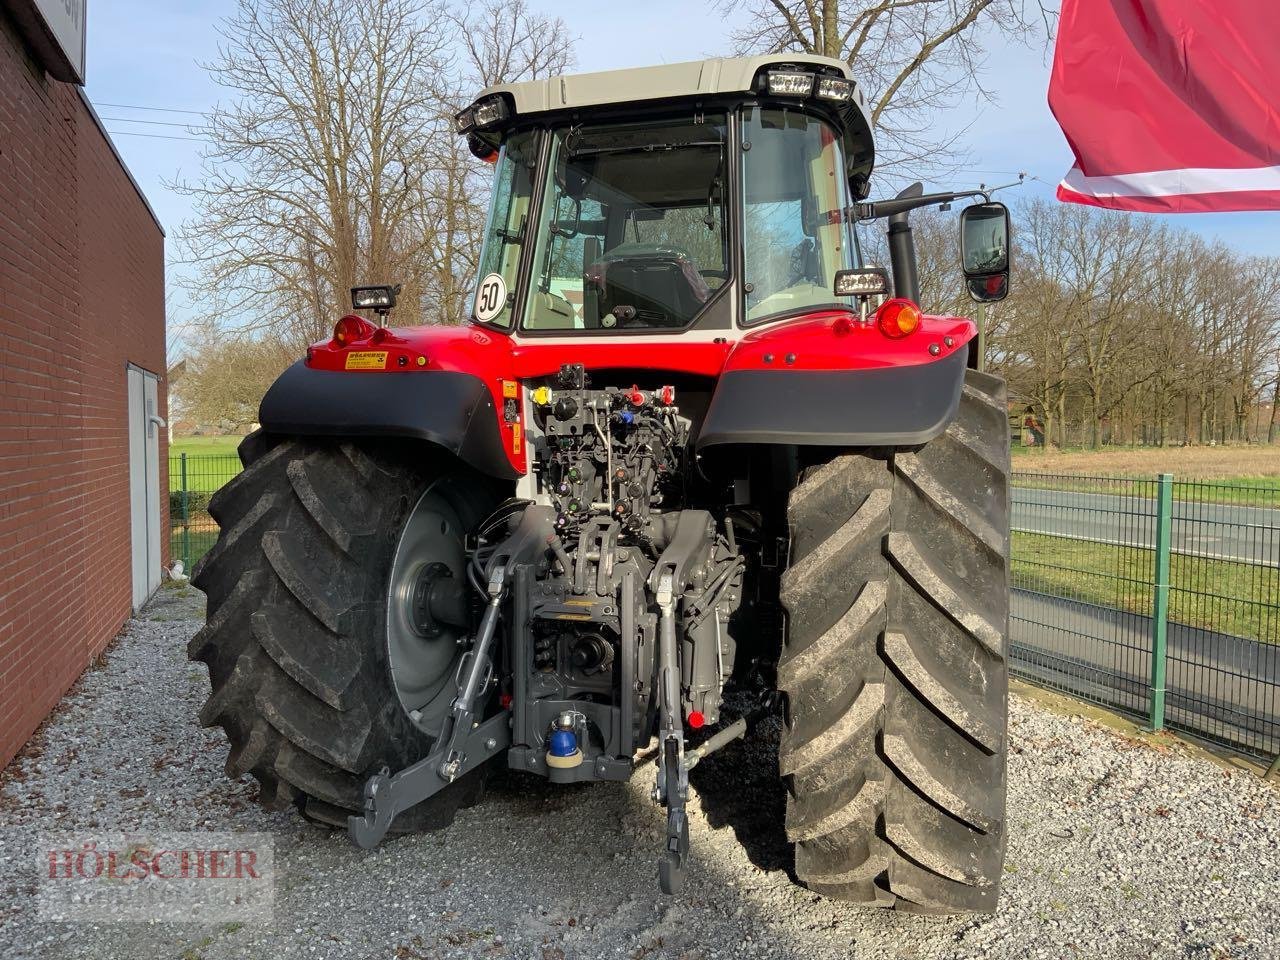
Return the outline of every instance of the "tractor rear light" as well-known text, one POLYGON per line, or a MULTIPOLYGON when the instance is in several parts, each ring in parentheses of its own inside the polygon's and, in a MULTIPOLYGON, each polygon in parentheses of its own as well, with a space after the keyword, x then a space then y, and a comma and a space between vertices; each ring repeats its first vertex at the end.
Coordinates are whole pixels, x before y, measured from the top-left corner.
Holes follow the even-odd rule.
POLYGON ((919 307, 908 298, 893 298, 885 302, 876 313, 876 323, 882 333, 889 338, 898 339, 905 337, 912 333, 920 326, 921 314, 919 307))
POLYGON ((853 82, 839 77, 823 76, 818 79, 816 94, 818 98, 838 102, 847 102, 853 98, 854 86, 853 82))
POLYGON ((335 324, 333 339, 338 346, 343 347, 359 341, 367 340, 373 336, 377 329, 370 321, 355 315, 346 315, 335 324))
POLYGON ((767 77, 768 92, 771 96, 808 97, 813 91, 815 75, 807 72, 773 70, 768 72, 767 77))

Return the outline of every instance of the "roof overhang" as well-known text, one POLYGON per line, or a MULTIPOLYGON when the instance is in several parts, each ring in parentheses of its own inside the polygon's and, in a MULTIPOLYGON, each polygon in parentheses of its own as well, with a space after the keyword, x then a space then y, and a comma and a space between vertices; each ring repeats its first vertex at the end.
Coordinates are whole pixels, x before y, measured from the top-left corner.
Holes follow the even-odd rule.
POLYGON ((86 0, 0 0, 0 6, 9 13, 37 60, 52 77, 63 82, 83 84, 85 78, 86 23, 86 0))
MULTIPOLYGON (((847 63, 831 58, 801 55, 762 55, 742 58, 713 59, 622 70, 559 76, 541 80, 492 86, 484 90, 478 99, 497 93, 504 93, 511 97, 517 114, 523 115, 648 101, 706 97, 722 94, 750 92, 760 71, 770 66, 792 65, 837 72, 847 79, 851 79, 847 63)), ((862 109, 867 109, 860 87, 855 95, 862 109)))
POLYGON ((839 59, 803 54, 774 54, 737 58, 719 58, 639 68, 560 76, 540 80, 489 86, 473 102, 478 103, 498 95, 507 100, 514 120, 531 116, 601 112, 629 105, 641 107, 686 101, 698 102, 720 97, 761 94, 759 78, 768 68, 790 68, 839 77, 854 82, 852 98, 838 107, 810 100, 840 117, 852 166, 851 175, 856 174, 865 182, 875 161, 870 110, 864 92, 851 75, 847 64, 839 59))

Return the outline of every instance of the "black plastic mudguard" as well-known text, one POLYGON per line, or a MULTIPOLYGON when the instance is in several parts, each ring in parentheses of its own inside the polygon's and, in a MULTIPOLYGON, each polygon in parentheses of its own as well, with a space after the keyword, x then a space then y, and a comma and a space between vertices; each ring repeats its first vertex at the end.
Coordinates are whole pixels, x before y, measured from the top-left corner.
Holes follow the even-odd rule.
POLYGON ((909 446, 922 444, 942 433, 956 414, 963 386, 966 350, 958 350, 945 359, 917 365, 846 371, 766 370, 727 371, 720 378, 697 442, 698 450, 729 444, 792 444, 806 446, 909 446))
POLYGON ((349 372, 311 369, 300 360, 284 372, 269 389, 260 404, 259 421, 265 432, 300 436, 417 438, 439 445, 482 472, 507 480, 520 476, 505 454, 492 395, 483 381, 474 375, 457 372, 349 372))

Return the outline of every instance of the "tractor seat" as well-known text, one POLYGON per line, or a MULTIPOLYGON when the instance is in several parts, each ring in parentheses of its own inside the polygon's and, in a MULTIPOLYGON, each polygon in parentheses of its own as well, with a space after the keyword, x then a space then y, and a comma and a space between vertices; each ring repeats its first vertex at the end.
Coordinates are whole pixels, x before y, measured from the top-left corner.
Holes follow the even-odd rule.
POLYGON ((604 316, 620 305, 634 306, 636 313, 628 326, 655 327, 683 327, 696 315, 711 294, 711 289, 699 272, 693 257, 682 248, 666 244, 629 243, 619 245, 587 268, 585 280, 600 293, 599 316, 604 316))

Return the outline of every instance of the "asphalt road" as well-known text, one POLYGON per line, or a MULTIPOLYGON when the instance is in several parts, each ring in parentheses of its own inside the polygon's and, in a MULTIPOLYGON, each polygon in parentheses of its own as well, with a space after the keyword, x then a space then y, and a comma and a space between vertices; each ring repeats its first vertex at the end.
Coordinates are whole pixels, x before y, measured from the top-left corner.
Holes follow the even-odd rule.
MULTIPOLYGON (((1011 596, 1011 633, 1014 666, 1025 675, 1114 706, 1145 713, 1149 709, 1151 617, 1023 590, 1015 590, 1011 596)), ((1280 752, 1280 646, 1169 623, 1166 686, 1166 720, 1198 733, 1268 755, 1280 752)))
MULTIPOLYGON (((1020 487, 1013 490, 1012 524, 1015 530, 1155 549, 1156 502, 1151 498, 1113 494, 1099 494, 1020 487)), ((1280 509, 1174 500, 1171 527, 1171 545, 1173 552, 1280 567, 1280 509)))

